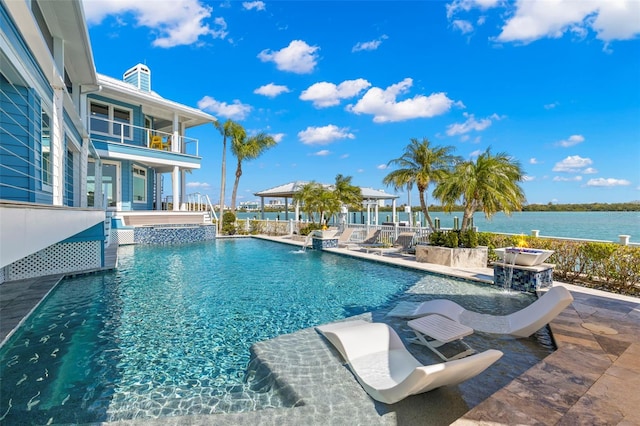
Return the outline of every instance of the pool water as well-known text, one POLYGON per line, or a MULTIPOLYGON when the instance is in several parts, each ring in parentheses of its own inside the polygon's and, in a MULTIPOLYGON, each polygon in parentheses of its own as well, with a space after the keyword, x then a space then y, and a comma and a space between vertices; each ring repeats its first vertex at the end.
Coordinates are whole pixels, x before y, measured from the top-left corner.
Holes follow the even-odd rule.
POLYGON ((251 357, 250 348, 253 343, 365 312, 387 308, 410 289, 428 286, 435 297, 462 297, 466 307, 474 308, 474 300, 484 304, 475 309, 501 313, 512 312, 532 302, 530 295, 503 295, 493 288, 323 252, 302 251, 287 245, 252 239, 244 239, 175 246, 129 246, 119 248, 119 267, 116 272, 63 280, 0 350, 0 423, 12 424, 83 423, 171 415, 177 411, 191 415, 254 410, 269 407, 291 407, 294 403, 278 393, 277 387, 255 385, 246 373, 251 357))

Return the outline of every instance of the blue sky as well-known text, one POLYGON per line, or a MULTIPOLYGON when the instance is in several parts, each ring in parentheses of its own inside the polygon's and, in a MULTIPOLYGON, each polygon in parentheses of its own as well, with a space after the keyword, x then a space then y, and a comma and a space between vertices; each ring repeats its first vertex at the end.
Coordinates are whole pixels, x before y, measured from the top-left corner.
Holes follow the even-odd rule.
MULTIPOLYGON (((237 202, 255 200, 253 193, 295 180, 331 183, 338 173, 353 177, 353 184, 394 192, 382 184, 389 160, 400 157, 411 138, 427 138, 437 146, 453 146, 457 155, 470 159, 490 146, 493 153, 506 152, 520 162, 527 176, 522 185, 529 203, 556 203, 627 202, 640 199, 640 0, 557 0, 506 2, 499 0, 409 1, 285 1, 263 2, 176 0, 83 0, 97 71, 118 78, 135 63, 146 63, 152 72, 152 89, 164 97, 208 112, 223 121, 229 118, 241 123, 251 135, 264 130, 279 142, 259 158, 244 164, 237 202)), ((192 129, 188 135, 199 138, 203 168, 188 175, 188 192, 202 192, 219 201, 222 138, 211 125, 192 129)), ((230 197, 236 158, 227 154, 227 204, 230 197)))

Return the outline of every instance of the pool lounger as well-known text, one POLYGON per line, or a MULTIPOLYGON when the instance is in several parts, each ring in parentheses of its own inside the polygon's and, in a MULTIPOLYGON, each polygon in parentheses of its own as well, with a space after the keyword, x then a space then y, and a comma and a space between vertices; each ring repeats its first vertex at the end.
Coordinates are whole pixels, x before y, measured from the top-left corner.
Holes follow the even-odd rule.
POLYGON ((477 331, 495 334, 504 334, 516 337, 528 337, 550 322, 572 302, 573 298, 568 290, 561 286, 555 286, 548 290, 545 294, 528 306, 509 315, 499 316, 483 314, 468 310, 453 301, 442 299, 432 300, 417 304, 406 302, 401 302, 386 316, 406 318, 417 318, 432 314, 438 314, 472 328, 477 331))
POLYGON ((315 328, 330 341, 340 353, 361 385, 372 398, 383 403, 392 404, 402 400, 409 396, 429 391, 442 386, 458 384, 481 373, 504 354, 500 351, 491 349, 463 359, 431 365, 424 366, 410 354, 395 331, 385 323, 372 323, 359 320, 329 324, 315 328))

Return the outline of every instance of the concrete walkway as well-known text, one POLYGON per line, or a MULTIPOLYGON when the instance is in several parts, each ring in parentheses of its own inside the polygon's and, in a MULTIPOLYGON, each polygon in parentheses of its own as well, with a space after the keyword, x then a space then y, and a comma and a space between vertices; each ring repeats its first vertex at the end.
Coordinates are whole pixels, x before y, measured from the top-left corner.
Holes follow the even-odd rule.
MULTIPOLYGON (((640 299, 554 282, 569 288, 575 301, 549 325, 558 349, 553 353, 453 422, 454 425, 540 424, 547 425, 601 424, 612 425, 625 425, 640 424, 640 330, 640 299)), ((0 284, 0 341, 4 341, 59 280, 60 275, 43 278, 0 284)), ((473 269, 453 268, 417 263, 414 256, 381 255, 343 249, 329 249, 337 254, 352 256, 452 276, 492 283, 493 270, 487 268, 473 269)), ((209 424, 216 419, 223 424, 236 424, 231 419, 248 424, 283 424, 277 415, 284 410, 263 410, 224 419, 218 415, 199 418, 165 418, 124 422, 128 424, 187 424, 209 424)), ((294 417, 299 421, 322 418, 322 422, 306 422, 305 424, 338 424, 347 418, 331 418, 331 413, 317 413, 314 406, 286 410, 299 412, 302 416, 294 417)), ((406 424, 399 419, 379 414, 378 424, 406 424)), ((359 418, 352 415, 348 420, 354 424, 376 424, 375 418, 359 418)), ((356 397, 367 403, 371 402, 362 389, 355 385, 356 397)), ((280 238, 263 238, 282 243, 302 245, 297 242, 280 238)), ((344 367, 338 365, 340 371, 344 370, 346 380, 352 378, 344 367)), ((320 341, 316 334, 309 332, 313 339, 320 341)), ((423 416, 432 416, 434 412, 428 411, 423 416)))

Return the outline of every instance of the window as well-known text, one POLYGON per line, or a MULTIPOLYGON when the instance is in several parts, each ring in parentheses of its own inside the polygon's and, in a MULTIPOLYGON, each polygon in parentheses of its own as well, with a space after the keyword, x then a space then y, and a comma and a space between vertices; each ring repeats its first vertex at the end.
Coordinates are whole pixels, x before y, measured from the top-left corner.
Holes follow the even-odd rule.
POLYGON ((113 121, 114 119, 113 128, 113 134, 120 136, 122 133, 126 138, 130 138, 131 134, 131 127, 129 126, 130 122, 131 113, 130 111, 117 108, 113 108, 113 121))
POLYGON ((147 203, 147 185, 146 170, 135 166, 133 168, 133 201, 136 203, 147 203))
POLYGON ((131 139, 132 135, 131 125, 132 123, 132 111, 121 107, 117 107, 93 102, 90 103, 91 120, 91 131, 124 138, 131 139))
POLYGON ((41 120, 41 179, 43 186, 45 185, 52 186, 52 162, 50 116, 44 111, 42 111, 41 120))

